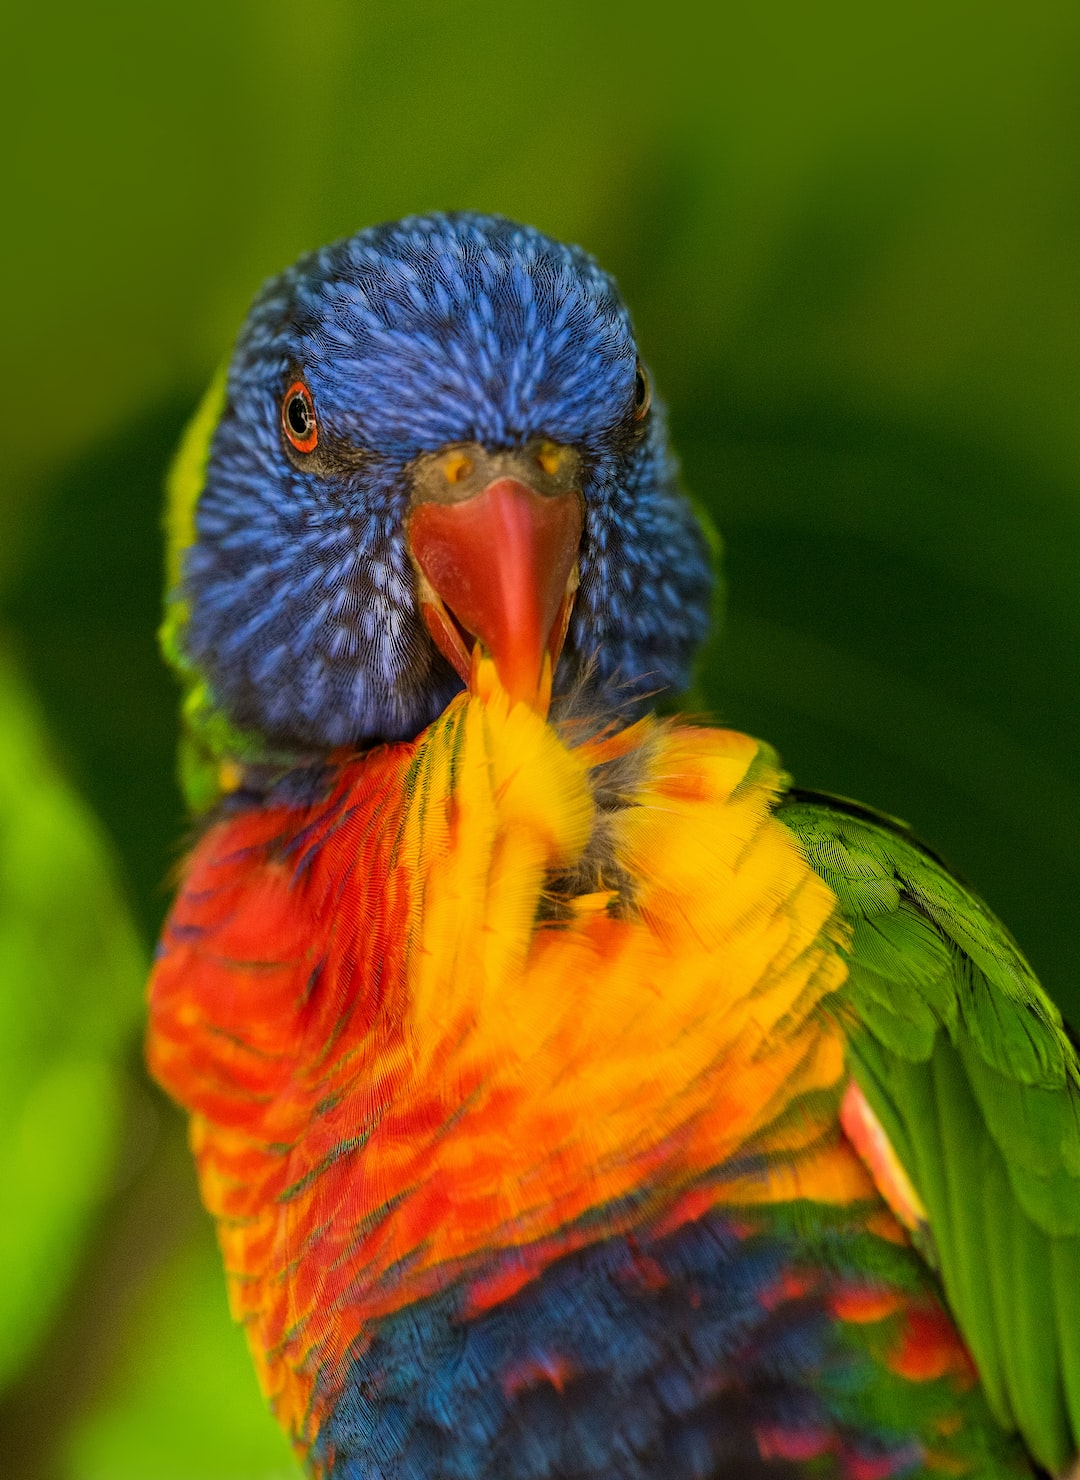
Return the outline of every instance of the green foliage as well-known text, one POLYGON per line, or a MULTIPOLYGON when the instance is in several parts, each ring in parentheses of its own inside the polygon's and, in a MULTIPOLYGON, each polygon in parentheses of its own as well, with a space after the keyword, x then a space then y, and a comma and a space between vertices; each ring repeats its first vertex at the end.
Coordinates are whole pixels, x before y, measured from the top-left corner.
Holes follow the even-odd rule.
POLYGON ((0 1388, 4 1387, 54 1317, 77 1263, 81 1245, 102 1210, 115 1174, 125 1083, 123 1059, 140 1015, 145 959, 118 884, 111 849, 98 824, 55 769, 41 723, 8 660, 0 654, 0 1175, 5 1211, 0 1223, 0 1388))
POLYGON ((110 1378, 99 1406, 71 1438, 62 1463, 63 1480, 263 1480, 298 1480, 299 1472, 282 1432, 266 1416, 242 1332, 228 1324, 221 1259, 207 1225, 203 1225, 157 1269, 130 1318, 125 1355, 110 1378))

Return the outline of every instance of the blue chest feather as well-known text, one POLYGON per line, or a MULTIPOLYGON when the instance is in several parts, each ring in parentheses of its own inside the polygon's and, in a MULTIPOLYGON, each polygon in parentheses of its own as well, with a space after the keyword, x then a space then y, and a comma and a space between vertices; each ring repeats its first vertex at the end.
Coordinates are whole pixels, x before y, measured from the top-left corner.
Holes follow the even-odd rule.
POLYGON ((859 1472, 898 1477, 919 1472, 923 1452, 910 1433, 887 1431, 866 1411, 860 1396, 876 1374, 840 1340, 825 1299, 784 1284, 797 1250, 790 1238, 741 1238, 731 1226, 713 1216, 646 1245, 618 1238, 566 1257, 511 1299, 468 1319, 460 1289, 385 1319, 371 1347, 352 1364, 344 1395, 322 1424, 315 1452, 335 1480, 678 1480, 723 1480, 859 1472), (809 1468, 792 1454, 801 1436, 826 1464, 809 1468))

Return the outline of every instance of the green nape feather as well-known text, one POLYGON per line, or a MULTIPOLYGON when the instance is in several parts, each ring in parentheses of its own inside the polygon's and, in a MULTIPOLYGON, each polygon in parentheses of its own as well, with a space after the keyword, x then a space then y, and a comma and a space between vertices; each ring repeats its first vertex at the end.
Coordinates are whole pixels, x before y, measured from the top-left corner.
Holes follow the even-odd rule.
POLYGON ((939 1268, 946 1296, 971 1349, 997 1420, 1020 1434, 1039 1464, 1059 1474, 1080 1450, 1080 1064, 1058 1014, 1008 933, 977 899, 899 824, 846 802, 796 793, 779 810, 780 819, 793 831, 812 866, 836 893, 852 928, 847 1026, 852 1073, 882 1123, 930 1216, 928 1256, 939 1268))
POLYGON ((205 483, 212 440, 227 399, 227 372, 224 366, 215 375, 184 434, 166 479, 165 529, 166 535, 166 585, 165 614, 158 636, 164 658, 179 677, 182 688, 182 733, 179 751, 179 773, 182 790, 193 813, 208 811, 239 780, 239 768, 247 764, 290 765, 296 756, 270 750, 261 735, 232 726, 218 705, 208 680, 187 655, 183 641, 189 614, 182 588, 183 563, 186 552, 194 544, 196 508, 205 483))

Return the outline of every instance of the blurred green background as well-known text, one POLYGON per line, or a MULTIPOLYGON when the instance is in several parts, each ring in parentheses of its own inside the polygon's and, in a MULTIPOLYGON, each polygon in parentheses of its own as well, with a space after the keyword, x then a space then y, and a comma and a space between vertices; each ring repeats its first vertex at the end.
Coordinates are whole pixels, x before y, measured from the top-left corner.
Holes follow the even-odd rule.
POLYGON ((160 475, 181 426, 262 278, 307 248, 371 222, 426 208, 465 206, 506 212, 588 246, 619 277, 671 414, 688 484, 711 508, 727 540, 728 622, 705 679, 713 714, 774 741, 801 783, 860 797, 911 821, 1001 912, 1075 1023, 1079 789, 1074 753, 1080 713, 1080 86, 1080 11, 1073 2, 853 4, 508 5, 190 0, 183 5, 23 7, 7 82, 9 227, 2 237, 7 405, 19 419, 5 443, 0 524, 0 1261, 0 1468, 21 1480, 267 1480, 296 1472, 258 1396, 240 1335, 229 1325, 213 1241, 197 1204, 180 1124, 140 1072, 141 984, 185 828, 172 777, 175 695, 156 658, 160 475))

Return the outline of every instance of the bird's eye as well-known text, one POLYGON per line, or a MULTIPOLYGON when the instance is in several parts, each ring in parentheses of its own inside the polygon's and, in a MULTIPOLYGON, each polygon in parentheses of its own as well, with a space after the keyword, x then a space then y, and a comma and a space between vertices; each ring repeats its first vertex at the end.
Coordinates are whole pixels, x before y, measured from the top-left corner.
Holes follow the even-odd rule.
POLYGON ((634 391, 633 413, 635 421, 643 419, 647 412, 651 401, 651 384, 647 372, 639 360, 636 367, 634 391))
POLYGON ((283 430, 290 443, 299 453, 310 453, 317 447, 319 433, 314 404, 311 394, 302 381, 296 381, 290 386, 283 399, 282 406, 282 424, 283 430))

